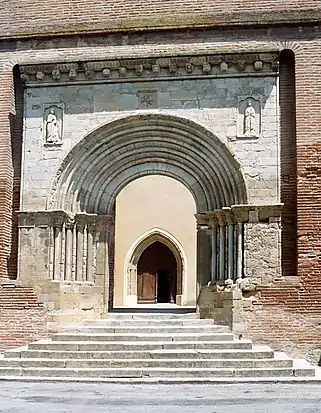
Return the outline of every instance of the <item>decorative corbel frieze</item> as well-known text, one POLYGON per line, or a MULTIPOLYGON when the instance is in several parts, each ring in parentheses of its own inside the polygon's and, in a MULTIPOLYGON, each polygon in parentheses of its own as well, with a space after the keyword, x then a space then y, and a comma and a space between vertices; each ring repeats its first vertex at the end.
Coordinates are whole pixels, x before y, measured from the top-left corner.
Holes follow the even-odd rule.
POLYGON ((21 79, 27 86, 38 86, 42 84, 72 84, 112 82, 143 80, 164 79, 210 77, 249 76, 274 75, 278 73, 278 52, 275 53, 239 53, 199 55, 193 56, 154 57, 135 59, 127 59, 92 61, 86 61, 74 63, 51 63, 24 65, 20 66, 21 79))

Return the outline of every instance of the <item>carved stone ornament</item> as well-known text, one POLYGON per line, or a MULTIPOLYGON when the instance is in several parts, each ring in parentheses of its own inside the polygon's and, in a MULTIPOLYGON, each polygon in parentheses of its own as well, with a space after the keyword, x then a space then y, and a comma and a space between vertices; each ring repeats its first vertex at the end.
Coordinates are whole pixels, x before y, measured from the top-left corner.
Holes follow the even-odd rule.
POLYGON ((210 63, 207 62, 203 64, 203 69, 202 67, 203 73, 211 73, 212 68, 210 63))
POLYGON ((133 81, 138 78, 143 78, 150 79, 155 76, 164 78, 176 76, 180 78, 192 76, 228 76, 242 72, 246 72, 247 76, 257 76, 258 72, 269 75, 275 75, 278 71, 279 53, 249 53, 237 54, 229 53, 227 54, 213 54, 189 56, 183 55, 143 58, 77 62, 71 63, 49 63, 20 66, 20 71, 21 77, 26 84, 30 85, 45 81, 54 83, 59 81, 59 84, 77 81, 77 83, 92 83, 104 81, 107 82, 117 80, 121 78, 131 79, 133 81))
POLYGON ((152 109, 156 108, 156 90, 143 90, 137 92, 138 100, 138 109, 152 109))
POLYGON ((23 72, 20 76, 21 80, 25 83, 27 83, 29 80, 30 76, 28 74, 24 73, 23 72))
POLYGON ((36 75, 37 80, 43 80, 45 76, 45 75, 42 71, 38 71, 37 70, 36 75))
POLYGON ((104 68, 102 72, 102 75, 107 78, 111 76, 111 70, 107 68, 104 68))
POLYGON ((142 75, 144 71, 144 67, 141 63, 141 65, 137 65, 135 69, 137 75, 142 75))
POLYGON ((52 72, 52 77, 55 81, 56 80, 60 79, 61 75, 60 71, 58 69, 54 69, 52 72))
POLYGON ((177 71, 177 65, 175 64, 170 64, 169 67, 169 71, 171 74, 175 74, 177 71))
POLYGON ((258 60, 254 62, 254 69, 257 71, 261 71, 263 67, 263 62, 260 60, 258 60))
POLYGON ((153 74, 157 74, 156 75, 160 74, 161 70, 160 66, 158 65, 154 65, 153 64, 152 69, 153 74))
POLYGON ((238 108, 238 137, 249 138, 256 138, 260 136, 261 130, 261 104, 259 98, 249 97, 244 98, 240 98, 238 108))
POLYGON ((223 72, 227 72, 229 67, 227 63, 223 61, 220 65, 220 71, 223 72))
POLYGON ((185 67, 187 73, 193 73, 194 68, 193 64, 189 63, 187 63, 185 67))
POLYGON ((44 141, 45 145, 50 146, 54 146, 58 145, 58 146, 62 144, 63 122, 63 110, 62 105, 54 104, 55 105, 50 105, 45 108, 43 118, 43 129, 44 141))
POLYGON ((126 76, 127 72, 127 68, 123 66, 122 65, 119 69, 119 74, 121 77, 126 76))
POLYGON ((75 68, 71 68, 69 72, 69 78, 72 80, 76 78, 77 76, 77 70, 75 68))

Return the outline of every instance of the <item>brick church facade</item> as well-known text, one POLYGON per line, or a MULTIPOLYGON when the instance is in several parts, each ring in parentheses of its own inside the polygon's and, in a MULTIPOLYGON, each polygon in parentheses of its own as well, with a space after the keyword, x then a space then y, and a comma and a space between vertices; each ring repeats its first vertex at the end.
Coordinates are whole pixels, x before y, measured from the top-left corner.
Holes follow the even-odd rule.
POLYGON ((197 307, 201 315, 229 325, 235 333, 317 361, 320 351, 321 277, 321 143, 321 67, 320 63, 321 7, 318 1, 207 1, 91 2, 81 0, 70 3, 59 0, 53 5, 48 2, 20 5, 14 0, 1 5, 0 44, 0 351, 44 336, 64 319, 99 316, 117 306, 134 306, 138 303, 165 302, 197 307), (162 257, 165 261, 156 265, 155 256, 162 257))

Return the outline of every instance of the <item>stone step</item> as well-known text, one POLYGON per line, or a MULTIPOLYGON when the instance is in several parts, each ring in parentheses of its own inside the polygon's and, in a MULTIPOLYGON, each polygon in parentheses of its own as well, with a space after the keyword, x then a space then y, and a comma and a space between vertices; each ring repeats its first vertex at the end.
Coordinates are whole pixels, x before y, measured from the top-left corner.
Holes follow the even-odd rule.
POLYGON ((184 333, 190 334, 199 333, 229 333, 229 327, 225 326, 210 325, 208 326, 147 326, 124 326, 120 327, 98 326, 83 326, 67 327, 60 330, 61 333, 66 334, 65 331, 74 334, 81 334, 79 335, 88 334, 92 335, 99 334, 146 334, 153 333, 161 334, 165 333, 169 334, 184 333))
MULTIPOLYGON (((214 320, 206 319, 183 318, 163 319, 152 319, 148 318, 143 320, 143 325, 146 326, 183 326, 205 326, 218 325, 214 324, 214 320)), ((100 319, 98 320, 88 320, 84 321, 83 325, 90 326, 108 326, 117 327, 130 326, 128 327, 137 326, 142 326, 142 320, 132 319, 100 319)), ((68 328, 68 326, 65 327, 68 328)))
POLYGON ((114 312, 108 313, 104 319, 113 320, 120 320, 118 319, 127 320, 141 320, 150 319, 154 320, 187 319, 199 319, 199 314, 195 312, 190 312, 182 313, 171 311, 166 310, 166 312, 154 312, 150 311, 138 312, 114 312))
POLYGON ((114 350, 123 351, 150 350, 175 349, 252 349, 252 342, 248 340, 232 341, 183 341, 165 341, 161 339, 158 341, 121 341, 104 341, 94 342, 74 341, 64 342, 45 340, 29 343, 28 348, 31 350, 70 351, 110 351, 114 350))
POLYGON ((242 368, 238 369, 234 368, 146 368, 63 368, 53 368, 39 367, 33 368, 11 367, 0 367, 0 377, 11 376, 17 377, 21 376, 26 377, 41 377, 42 379, 59 378, 63 379, 68 377, 77 378, 85 378, 89 380, 92 378, 151 378, 184 378, 188 377, 193 378, 203 377, 204 378, 219 377, 224 378, 245 377, 249 378, 290 377, 299 376, 298 372, 291 368, 242 368))
POLYGON ((264 346, 253 348, 253 350, 204 350, 184 349, 162 350, 154 350, 146 351, 142 350, 130 351, 63 351, 41 350, 32 350, 8 351, 4 353, 4 359, 11 359, 25 358, 60 359, 111 359, 115 360, 134 359, 217 359, 270 359, 274 357, 274 352, 269 348, 264 346))
POLYGON ((211 368, 236 368, 234 369, 247 368, 253 369, 260 368, 265 368, 269 369, 276 368, 293 368, 293 361, 287 358, 279 359, 215 359, 128 359, 124 360, 106 359, 52 359, 31 358, 27 359, 0 359, 0 368, 5 367, 40 368, 46 368, 59 369, 64 368, 71 369, 90 368, 94 369, 101 368, 126 368, 130 369, 135 368, 160 368, 164 369, 173 368, 192 368, 204 369, 211 368))
POLYGON ((57 333, 52 336, 53 341, 99 341, 174 341, 232 341, 234 337, 232 333, 204 333, 200 332, 200 333, 129 333, 123 333, 97 334, 99 333, 91 334, 87 334, 57 333))

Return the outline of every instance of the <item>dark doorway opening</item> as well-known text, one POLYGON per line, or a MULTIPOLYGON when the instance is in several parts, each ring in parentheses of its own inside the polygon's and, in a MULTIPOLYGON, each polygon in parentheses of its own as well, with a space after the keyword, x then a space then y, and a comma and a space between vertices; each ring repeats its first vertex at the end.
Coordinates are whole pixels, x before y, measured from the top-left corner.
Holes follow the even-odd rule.
POLYGON ((138 262, 137 269, 137 287, 138 303, 144 304, 151 303, 175 303, 177 291, 177 263, 174 255, 170 248, 161 242, 156 241, 149 246, 148 246, 142 254, 138 262))

